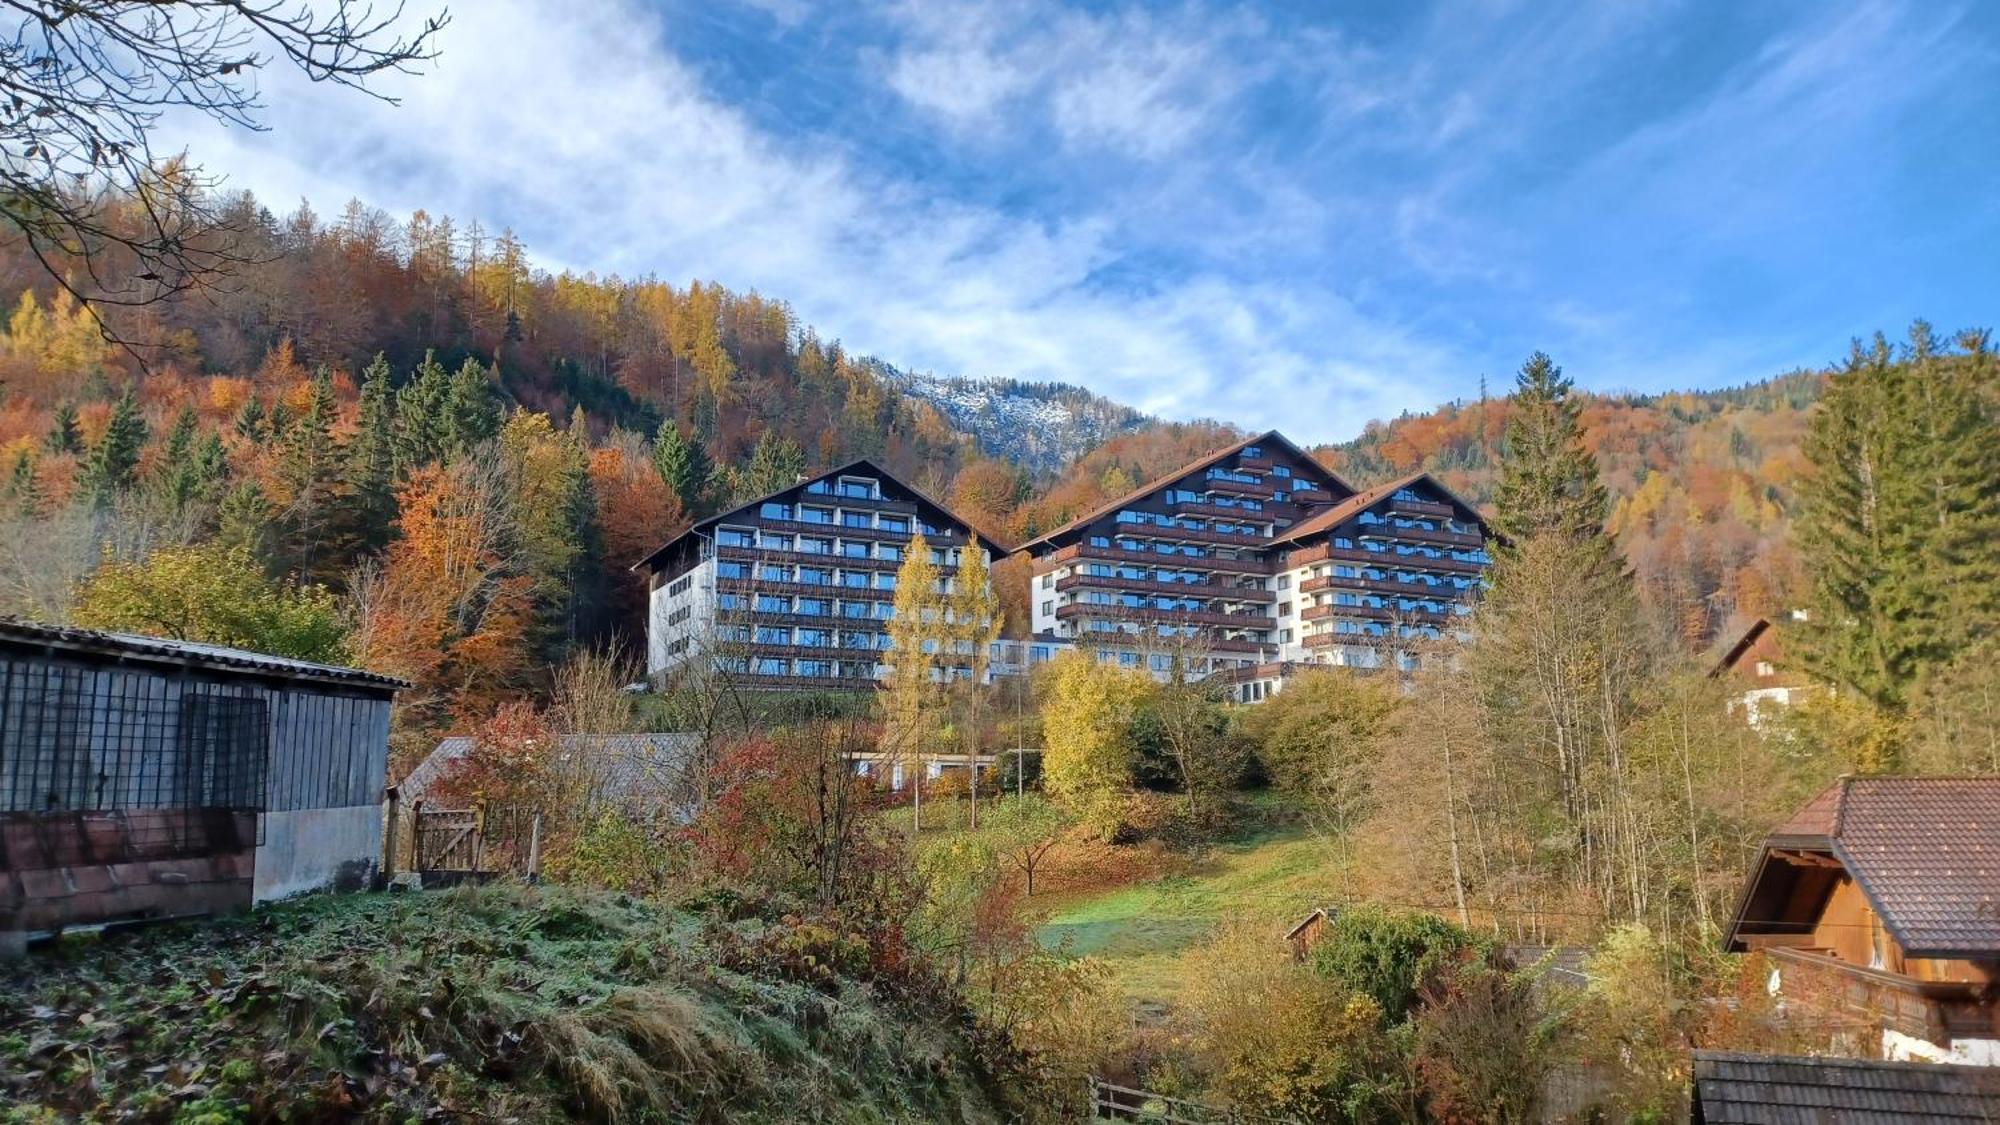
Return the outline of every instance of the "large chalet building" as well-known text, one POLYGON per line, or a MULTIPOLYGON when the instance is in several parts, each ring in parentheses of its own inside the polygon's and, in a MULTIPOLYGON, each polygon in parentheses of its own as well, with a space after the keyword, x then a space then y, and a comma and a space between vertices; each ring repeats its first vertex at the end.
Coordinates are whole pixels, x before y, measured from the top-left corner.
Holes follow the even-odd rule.
POLYGON ((648 576, 648 673, 657 677, 698 659, 749 687, 850 690, 871 688, 885 675, 897 575, 914 536, 921 533, 949 590, 964 550, 982 550, 989 564, 1006 551, 929 498, 869 461, 860 459, 699 522, 636 565, 648 576))
POLYGON ((1429 639, 1460 632, 1489 564, 1485 525, 1476 511, 1422 472, 1366 491, 1354 489, 1275 431, 1218 450, 1023 545, 1033 559, 1032 622, 1035 637, 1091 648, 1103 659, 1165 677, 1179 664, 1190 675, 1220 674, 1236 685, 1235 698, 1251 703, 1278 689, 1288 671, 1313 663, 1373 668, 1414 661, 1410 651, 1429 639))

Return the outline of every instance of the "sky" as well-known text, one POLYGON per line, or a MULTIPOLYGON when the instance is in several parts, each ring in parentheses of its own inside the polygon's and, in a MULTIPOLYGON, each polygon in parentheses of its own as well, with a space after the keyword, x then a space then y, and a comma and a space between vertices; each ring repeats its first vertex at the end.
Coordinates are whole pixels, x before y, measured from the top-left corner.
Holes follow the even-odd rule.
POLYGON ((263 132, 173 117, 159 138, 283 213, 305 198, 324 216, 354 197, 401 217, 418 208, 517 232, 542 268, 720 283, 784 300, 823 337, 913 371, 1070 382, 1171 419, 1214 418, 1311 442, 1351 438, 1367 421, 1504 388, 1529 352, 1546 350, 1585 388, 1646 391, 1727 386, 1841 359, 1851 339, 1927 319, 1945 331, 2000 322, 2000 5, 1969 3, 1405 3, 1078 5, 1052 1, 816 4, 805 0, 476 0, 456 5, 427 73, 376 82, 398 105, 265 67, 263 132))

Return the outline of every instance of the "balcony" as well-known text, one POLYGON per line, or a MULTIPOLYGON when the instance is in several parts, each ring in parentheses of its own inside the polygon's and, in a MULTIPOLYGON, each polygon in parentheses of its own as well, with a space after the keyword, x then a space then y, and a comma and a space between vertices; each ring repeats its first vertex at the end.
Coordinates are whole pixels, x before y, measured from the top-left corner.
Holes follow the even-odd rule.
POLYGON ((1193 515, 1246 523, 1268 524, 1279 518, 1294 519, 1298 514, 1297 509, 1289 503, 1266 502, 1261 510, 1251 510, 1196 500, 1170 500, 1167 505, 1178 514, 1193 515))
POLYGON ((1356 537, 1417 542, 1457 547, 1474 548, 1483 546, 1485 540, 1480 535, 1437 530, 1401 527, 1385 523, 1359 525, 1356 529, 1356 537))
POLYGON ((1327 575, 1306 579, 1298 584, 1300 594, 1309 594, 1331 589, 1348 589, 1356 591, 1429 597, 1441 600, 1456 601, 1475 591, 1466 591, 1447 586, 1433 586, 1390 579, 1379 579, 1327 575))
POLYGON ((880 687, 873 677, 770 675, 754 673, 728 673, 729 682, 749 689, 871 691, 880 687))
POLYGON ((1241 612, 1166 610, 1147 607, 1073 603, 1057 606, 1055 613, 1058 620, 1103 619, 1152 623, 1205 625, 1215 627, 1266 630, 1275 627, 1275 619, 1265 614, 1241 612))
POLYGON ((789 595, 856 601, 894 602, 895 590, 841 586, 837 585, 764 580, 753 578, 717 578, 717 590, 751 596, 758 594, 789 595))
POLYGON ((886 658, 888 650, 870 647, 850 646, 844 644, 819 646, 768 643, 753 641, 736 646, 735 651, 756 658, 808 659, 833 660, 838 659, 851 661, 865 659, 870 663, 877 663, 886 658))
POLYGON ((1407 515, 1434 518, 1453 518, 1456 514, 1456 509, 1450 503, 1421 500, 1407 500, 1391 497, 1383 506, 1383 510, 1407 515))
POLYGON ((1402 609, 1394 607, 1377 607, 1362 605, 1319 605, 1303 608, 1299 614, 1301 621, 1314 622, 1331 619, 1368 620, 1388 622, 1395 621, 1437 623, 1451 620, 1457 615, 1422 609, 1402 609))
POLYGON ((848 495, 835 492, 805 492, 797 502, 810 506, 844 507, 855 510, 884 511, 914 516, 919 514, 918 506, 914 502, 892 500, 884 498, 848 495))
POLYGON ((1203 491, 1224 495, 1240 496, 1267 499, 1277 490, 1269 480, 1254 482, 1235 481, 1219 478, 1204 478, 1199 483, 1199 488, 1203 491))
MULTIPOLYGON (((1178 527, 1163 527, 1151 524, 1131 523, 1118 523, 1119 534, 1127 538, 1174 542, 1194 542, 1256 550, 1268 543, 1269 536, 1228 533, 1207 529, 1197 529, 1178 527)), ((1254 522, 1234 517, 1239 522, 1254 522)))
POLYGON ((1216 583, 1197 584, 1173 583, 1109 576, 1073 574, 1057 580, 1053 589, 1059 592, 1088 588, 1150 593, 1269 604, 1276 600, 1275 592, 1269 590, 1228 586, 1216 583))
POLYGON ((1275 466, 1275 462, 1272 458, 1264 456, 1244 456, 1237 459, 1237 470, 1246 473, 1269 473, 1275 466))
MULTIPOLYGON (((898 532, 875 528, 850 527, 839 524, 821 524, 792 520, 775 520, 759 517, 728 520, 732 526, 748 526, 780 533, 822 535, 853 540, 907 544, 916 531, 898 532)), ((933 547, 965 546, 968 537, 961 533, 940 533, 935 535, 925 534, 926 542, 933 547)))
POLYGON ((1048 556, 1048 562, 1037 567, 1045 573, 1049 565, 1081 559, 1092 559, 1108 561, 1171 566, 1177 569, 1262 575, 1271 573, 1270 563, 1260 558, 1245 559, 1201 558, 1178 555, 1165 555, 1150 551, 1131 551, 1116 547, 1099 547, 1086 544, 1076 544, 1059 549, 1048 556))
POLYGON ((1292 570, 1323 561, 1351 561, 1375 566, 1400 564, 1430 570, 1474 575, 1483 574, 1487 568, 1487 564, 1443 557, 1435 558, 1396 555, 1393 551, 1371 552, 1356 548, 1341 548, 1325 542, 1321 545, 1294 550, 1285 555, 1281 565, 1283 569, 1292 570))

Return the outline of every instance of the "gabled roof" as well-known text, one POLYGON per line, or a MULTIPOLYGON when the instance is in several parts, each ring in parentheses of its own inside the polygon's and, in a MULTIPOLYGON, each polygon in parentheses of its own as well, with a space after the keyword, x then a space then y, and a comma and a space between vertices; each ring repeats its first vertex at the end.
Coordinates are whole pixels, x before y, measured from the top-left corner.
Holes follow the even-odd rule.
POLYGON ((1487 523, 1477 510, 1453 493, 1428 472, 1420 471, 1361 492, 1287 529, 1269 541, 1273 545, 1289 542, 1337 527, 1402 489, 1421 482, 1427 482, 1484 530, 1487 523))
POLYGON ((1202 470, 1253 445, 1276 443, 1281 445, 1302 461, 1312 465, 1340 488, 1353 491, 1350 485, 1276 430, 1250 436, 1230 445, 1206 454, 1168 473, 1159 475, 1121 496, 1113 499, 1054 529, 1021 544, 1016 550, 1026 550, 1083 527, 1151 494, 1173 481, 1202 470))
MULTIPOLYGON (((674 780, 698 751, 703 736, 685 731, 594 735, 561 735, 563 754, 588 753, 596 766, 594 781, 599 796, 619 801, 644 789, 674 780)), ((446 736, 398 785, 399 796, 406 802, 424 799, 427 792, 474 749, 477 740, 468 736, 446 736)))
POLYGON ((966 526, 976 539, 987 546, 997 560, 1014 550, 984 533, 921 490, 902 480, 872 460, 862 458, 816 474, 803 477, 791 484, 767 493, 736 507, 698 521, 629 568, 640 571, 689 535, 707 530, 722 522, 753 509, 774 498, 793 492, 817 481, 848 474, 874 476, 890 482, 955 523, 966 526))
POLYGON ((1716 678, 1735 668, 1755 644, 1771 627, 1771 622, 1765 618, 1759 617, 1750 624, 1739 638, 1720 658, 1708 673, 1710 678, 1716 678))
POLYGON ((145 663, 243 673, 389 691, 411 688, 408 681, 360 669, 318 663, 200 642, 43 624, 14 617, 0 617, 0 643, 121 662, 145 663))
POLYGON ((1749 917, 1752 902, 1770 902, 1772 895, 1758 896, 1759 885, 1789 864, 1772 856, 1773 850, 1829 852, 1858 884, 1906 956, 1921 958, 2000 957, 2000 777, 1856 777, 1839 779, 1767 838, 1756 868, 1746 886, 1725 941, 1729 947, 1740 947, 1739 936, 1783 920, 1749 917))
POLYGON ((2000 1118, 2000 1068, 1842 1058, 1801 1057, 1700 1050, 1694 1052, 1691 1120, 1698 1125, 1793 1125, 1807 1121, 1842 1125, 1914 1125, 1918 1123, 1988 1123, 2000 1118))

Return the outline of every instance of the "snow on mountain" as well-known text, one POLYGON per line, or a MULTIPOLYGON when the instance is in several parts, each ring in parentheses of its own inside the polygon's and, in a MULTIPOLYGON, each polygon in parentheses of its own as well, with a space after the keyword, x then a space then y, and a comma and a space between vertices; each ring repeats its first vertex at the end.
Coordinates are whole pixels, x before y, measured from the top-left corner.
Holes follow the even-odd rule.
POLYGON ((986 453, 1011 460, 1039 473, 1057 471, 1109 438, 1154 423, 1153 417, 1070 384, 1022 382, 1010 379, 972 379, 905 372, 883 365, 880 376, 900 391, 934 405, 958 430, 972 434, 986 453))

